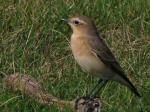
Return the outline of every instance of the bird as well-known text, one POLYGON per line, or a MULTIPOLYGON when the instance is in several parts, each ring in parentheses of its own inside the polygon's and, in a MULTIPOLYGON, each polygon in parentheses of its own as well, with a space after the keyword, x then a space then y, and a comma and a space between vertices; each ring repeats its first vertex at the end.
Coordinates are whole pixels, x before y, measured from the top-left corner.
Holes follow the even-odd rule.
POLYGON ((97 87, 97 89, 93 96, 97 95, 102 88, 103 87, 109 82, 107 81, 116 81, 128 87, 136 96, 141 97, 141 96, 135 87, 127 77, 127 76, 123 69, 115 57, 112 52, 107 45, 104 40, 98 32, 98 31, 94 22, 90 17, 86 16, 72 16, 74 17, 70 17, 67 19, 61 19, 63 20, 67 22, 67 23, 71 28, 73 32, 72 33, 70 43, 71 49, 74 57, 76 61, 80 66, 82 70, 91 74, 98 77, 99 79, 98 83, 94 88, 92 91, 94 91, 97 87))

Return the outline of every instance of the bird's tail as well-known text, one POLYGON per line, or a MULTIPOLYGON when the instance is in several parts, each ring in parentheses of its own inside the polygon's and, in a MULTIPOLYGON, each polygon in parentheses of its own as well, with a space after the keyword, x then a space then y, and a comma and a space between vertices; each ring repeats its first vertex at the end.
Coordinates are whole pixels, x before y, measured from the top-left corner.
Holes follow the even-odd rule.
POLYGON ((140 93, 138 91, 128 78, 125 76, 124 77, 120 77, 121 79, 119 82, 122 84, 126 85, 129 89, 130 87, 130 89, 133 93, 139 97, 141 97, 140 93))

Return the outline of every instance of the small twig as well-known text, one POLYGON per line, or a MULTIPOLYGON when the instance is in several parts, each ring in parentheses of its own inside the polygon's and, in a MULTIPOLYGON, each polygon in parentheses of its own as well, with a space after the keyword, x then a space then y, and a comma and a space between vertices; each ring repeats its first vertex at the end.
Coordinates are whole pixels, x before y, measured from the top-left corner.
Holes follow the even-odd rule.
MULTIPOLYGON (((40 103, 48 106, 54 104, 58 106, 59 107, 63 108, 65 106, 71 107, 73 109, 77 112, 100 112, 101 108, 101 103, 99 98, 94 98, 82 97, 75 99, 71 101, 65 101, 60 99, 56 97, 55 97, 42 89, 41 85, 32 77, 28 75, 24 75, 17 73, 15 74, 13 74, 6 77, 5 78, 4 82, 6 83, 6 86, 10 87, 15 91, 19 91, 24 94, 28 96, 33 97, 40 103)), ((1 105, 0 106, 2 106, 11 100, 13 99, 11 99, 1 105)))

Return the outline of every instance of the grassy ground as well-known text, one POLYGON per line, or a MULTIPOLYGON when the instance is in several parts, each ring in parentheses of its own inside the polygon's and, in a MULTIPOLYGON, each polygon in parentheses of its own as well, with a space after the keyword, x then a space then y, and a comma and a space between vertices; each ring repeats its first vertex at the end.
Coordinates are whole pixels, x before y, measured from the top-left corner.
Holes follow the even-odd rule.
MULTIPOLYGON (((69 42, 71 31, 68 26, 60 21, 61 18, 67 18, 68 16, 79 15, 86 15, 92 17, 95 21, 99 30, 110 47, 122 65, 129 77, 139 90, 143 97, 140 99, 136 97, 125 87, 115 82, 110 82, 104 89, 101 94, 103 102, 103 112, 140 112, 140 108, 142 107, 144 112, 150 112, 150 44, 150 4, 149 0, 94 0, 54 0, 0 0, 0 73, 7 75, 18 72, 24 74, 29 74, 36 78, 44 87, 47 90, 54 95, 65 100, 70 100, 78 96, 82 96, 89 92, 96 83, 98 79, 89 75, 89 74, 83 72, 73 59, 69 46, 69 42)), ((35 102, 34 99, 29 98, 18 93, 14 93, 6 87, 2 86, 2 80, 0 83, 0 108, 1 112, 49 112, 57 112, 60 110, 56 107, 46 107, 35 102)), ((69 112, 71 111, 67 108, 62 111, 69 112)))

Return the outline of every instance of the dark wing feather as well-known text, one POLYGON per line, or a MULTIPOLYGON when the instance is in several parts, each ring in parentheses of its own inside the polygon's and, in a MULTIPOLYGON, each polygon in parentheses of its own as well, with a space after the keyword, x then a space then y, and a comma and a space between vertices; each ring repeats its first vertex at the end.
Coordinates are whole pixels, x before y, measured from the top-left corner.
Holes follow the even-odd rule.
POLYGON ((104 39, 102 39, 98 37, 91 37, 88 41, 94 51, 103 63, 115 72, 119 74, 122 74, 123 76, 124 72, 123 70, 117 61, 116 60, 114 56, 103 40, 104 39))
POLYGON ((137 96, 141 96, 140 95, 134 86, 129 80, 126 76, 122 68, 115 58, 114 56, 103 40, 104 39, 99 38, 98 36, 92 37, 89 36, 88 39, 88 41, 94 51, 102 62, 112 70, 125 80, 129 85, 127 85, 137 96))

